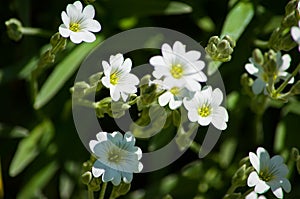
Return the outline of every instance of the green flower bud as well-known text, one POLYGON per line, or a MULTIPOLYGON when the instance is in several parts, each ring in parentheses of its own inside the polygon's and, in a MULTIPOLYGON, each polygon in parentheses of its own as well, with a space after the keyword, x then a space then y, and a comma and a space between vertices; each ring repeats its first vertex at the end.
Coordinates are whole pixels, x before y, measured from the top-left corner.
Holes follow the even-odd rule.
POLYGON ((111 105, 108 109, 108 112, 109 116, 110 116, 114 118, 119 118, 123 116, 124 114, 125 116, 125 111, 129 109, 131 106, 123 102, 113 102, 112 100, 111 105))
POLYGON ((250 168, 245 165, 247 164, 245 164, 241 166, 235 173, 232 178, 232 184, 236 186, 234 187, 240 187, 246 185, 246 183, 249 173, 249 169, 247 168, 250 168))
POLYGON ((277 56, 276 52, 272 51, 274 50, 269 50, 266 54, 265 52, 264 59, 264 64, 262 65, 264 69, 264 73, 265 72, 271 77, 273 77, 273 74, 276 72, 277 68, 277 56))
POLYGON ((299 151, 297 148, 293 147, 291 151, 291 158, 295 161, 297 161, 299 158, 300 160, 299 151))
POLYGON ((240 166, 246 165, 247 167, 250 166, 250 160, 249 156, 245 156, 247 157, 242 158, 239 163, 240 166))
POLYGON ((220 37, 214 36, 210 38, 207 46, 205 49, 206 53, 210 56, 213 61, 218 61, 225 62, 230 61, 231 57, 232 52, 233 54, 233 49, 235 46, 235 41, 228 36, 227 35, 222 38, 223 39, 218 38, 220 37))
POLYGON ((285 8, 285 13, 289 13, 287 14, 295 12, 296 8, 297 10, 298 0, 290 0, 287 4, 285 8))
POLYGON ((83 173, 81 177, 82 179, 82 183, 88 185, 92 179, 92 173, 89 171, 85 172, 84 175, 83 173))
POLYGON ((102 182, 101 179, 102 178, 92 178, 92 179, 88 185, 88 189, 95 192, 100 190, 100 186, 102 182))
POLYGON ((253 96, 252 87, 253 83, 253 79, 249 77, 247 73, 244 73, 241 77, 241 81, 240 79, 241 84, 244 89, 244 90, 249 96, 253 96))
POLYGON ((7 33, 9 38, 15 41, 19 41, 22 37, 23 36, 22 29, 23 28, 21 22, 18 20, 14 18, 12 18, 5 22, 5 24, 7 28, 7 33))
POLYGON ((53 54, 52 54, 51 50, 46 51, 42 56, 41 54, 41 57, 38 63, 38 68, 45 67, 49 64, 54 63, 55 59, 55 55, 53 54))
POLYGON ((257 48, 253 50, 252 55, 253 59, 255 62, 256 63, 260 65, 263 65, 264 61, 264 57, 261 51, 259 51, 261 50, 257 48))
POLYGON ((125 195, 130 191, 131 185, 132 184, 128 183, 121 182, 118 186, 114 186, 111 194, 111 198, 117 198, 123 195, 125 195))
POLYGON ((84 96, 85 92, 85 90, 89 88, 90 87, 86 82, 82 81, 80 82, 76 82, 74 86, 70 89, 73 95, 77 96, 75 97, 80 97, 84 96))
POLYGON ((65 38, 61 36, 59 32, 55 33, 51 38, 50 41, 51 47, 52 45, 51 53, 55 54, 60 51, 65 49, 67 42, 65 38))

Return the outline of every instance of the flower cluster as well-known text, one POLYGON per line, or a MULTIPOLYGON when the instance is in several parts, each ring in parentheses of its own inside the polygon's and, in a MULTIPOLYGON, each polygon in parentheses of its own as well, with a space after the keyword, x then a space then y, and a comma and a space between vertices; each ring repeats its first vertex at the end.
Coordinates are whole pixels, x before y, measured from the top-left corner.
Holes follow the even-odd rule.
POLYGON ((259 147, 254 155, 253 151, 249 153, 250 162, 256 171, 251 172, 248 178, 247 183, 249 187, 254 187, 254 192, 260 194, 267 192, 271 188, 274 195, 278 198, 283 198, 283 190, 287 192, 291 192, 291 185, 286 177, 288 173, 288 167, 283 163, 283 159, 280 155, 276 155, 271 158, 268 153, 263 147, 259 147))
MULTIPOLYGON (((291 58, 289 54, 286 54, 282 56, 280 52, 275 53, 272 49, 263 56, 259 50, 255 49, 253 52, 253 57, 249 59, 250 63, 247 63, 245 66, 246 71, 250 74, 256 77, 256 78, 252 86, 253 93, 257 95, 263 92, 266 94, 271 93, 271 89, 267 90, 269 86, 272 88, 274 84, 281 80, 285 80, 289 78, 290 74, 286 71, 290 66, 291 58)), ((291 84, 295 81, 292 77, 288 83, 291 84)))
POLYGON ((96 40, 95 34, 91 33, 92 32, 98 32, 101 30, 101 26, 99 22, 93 19, 95 15, 95 11, 93 6, 91 5, 87 5, 83 10, 83 4, 79 1, 77 1, 72 4, 68 4, 66 10, 61 13, 61 17, 63 22, 63 24, 61 24, 59 28, 59 32, 61 36, 66 38, 70 37, 70 39, 72 42, 77 44, 83 42, 81 41, 88 42, 92 42, 96 40))
POLYGON ((223 94, 220 89, 217 88, 213 91, 211 86, 204 87, 201 91, 201 86, 200 82, 207 82, 207 77, 202 70, 204 69, 205 65, 204 61, 200 60, 201 54, 199 51, 191 50, 193 51, 186 51, 186 46, 177 40, 172 47, 168 44, 163 44, 161 51, 163 56, 155 56, 150 59, 150 64, 154 66, 153 76, 156 78, 155 82, 160 82, 161 86, 165 91, 162 95, 159 96, 158 101, 161 106, 166 106, 168 103, 170 109, 175 110, 183 104, 188 111, 188 117, 191 122, 197 122, 204 127, 212 123, 217 128, 221 130, 225 130, 227 126, 226 122, 228 121, 228 114, 225 108, 220 106, 223 100, 223 94))
POLYGON ((119 185, 122 181, 126 183, 130 183, 133 177, 133 173, 138 173, 142 170, 143 166, 140 160, 142 156, 142 152, 140 148, 135 146, 135 138, 130 132, 126 132, 124 136, 119 132, 116 131, 112 133, 100 132, 96 135, 97 140, 91 140, 89 144, 90 148, 93 153, 97 158, 92 168, 92 173, 95 178, 102 176, 102 181, 107 182, 111 181, 115 186, 119 185))

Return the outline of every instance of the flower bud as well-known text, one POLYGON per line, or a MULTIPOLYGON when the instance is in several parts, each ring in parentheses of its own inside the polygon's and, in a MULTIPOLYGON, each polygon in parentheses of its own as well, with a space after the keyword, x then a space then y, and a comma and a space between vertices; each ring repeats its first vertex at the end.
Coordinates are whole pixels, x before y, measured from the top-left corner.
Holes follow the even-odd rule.
POLYGON ((254 62, 260 65, 263 65, 264 61, 264 57, 261 51, 259 51, 261 50, 257 48, 253 50, 252 55, 254 62))
POLYGON ((23 36, 22 29, 23 28, 21 22, 18 20, 14 18, 13 18, 9 19, 9 20, 5 22, 5 24, 7 28, 7 33, 9 38, 15 41, 19 41, 22 37, 23 36))
POLYGON ((111 194, 111 198, 117 198, 123 195, 125 195, 130 191, 131 185, 130 183, 125 183, 121 182, 118 186, 114 186, 111 194))
POLYGON ((95 192, 100 190, 101 178, 92 178, 92 179, 88 185, 89 189, 90 190, 95 192))
POLYGON ((210 38, 206 48, 205 49, 206 53, 210 56, 212 60, 217 61, 225 62, 230 61, 231 57, 232 52, 233 54, 233 49, 235 46, 235 41, 228 36, 227 35, 222 38, 223 39, 218 38, 220 37, 214 36, 210 38))
POLYGON ((297 161, 299 158, 300 160, 299 151, 297 148, 293 147, 291 151, 291 158, 295 161, 297 161))
POLYGON ((92 179, 92 173, 89 171, 85 172, 84 175, 83 173, 81 177, 82 179, 82 183, 88 185, 92 179))
POLYGON ((273 50, 269 50, 266 54, 265 52, 264 58, 264 62, 263 66, 264 72, 266 72, 269 76, 273 77, 271 76, 276 72, 277 68, 277 55, 273 50))

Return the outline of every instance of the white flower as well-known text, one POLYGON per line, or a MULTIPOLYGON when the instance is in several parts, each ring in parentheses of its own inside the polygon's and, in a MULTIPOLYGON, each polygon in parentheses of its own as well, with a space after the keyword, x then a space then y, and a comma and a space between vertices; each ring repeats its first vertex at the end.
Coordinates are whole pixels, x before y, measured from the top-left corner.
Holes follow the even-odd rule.
MULTIPOLYGON (((298 51, 300 52, 300 22, 299 20, 298 25, 299 27, 295 26, 291 28, 291 33, 292 37, 294 40, 298 45, 298 51)), ((300 7, 299 9, 300 5, 300 1, 298 5, 299 12, 300 14, 300 7)))
POLYGON ((248 194, 245 198, 246 199, 268 199, 266 197, 262 195, 258 196, 258 194, 254 191, 252 191, 252 192, 248 194))
POLYGON ((185 107, 188 111, 188 117, 191 122, 195 122, 197 121, 200 125, 205 126, 209 125, 211 122, 217 129, 224 130, 227 128, 228 115, 227 111, 224 107, 220 106, 223 100, 223 96, 222 91, 218 88, 217 88, 212 91, 212 86, 207 86, 209 87, 201 91, 196 92, 193 98, 189 101, 185 99, 184 100, 183 102, 185 107))
POLYGON ((115 186, 119 185, 122 179, 126 183, 130 183, 133 177, 133 173, 137 173, 141 171, 143 167, 142 163, 138 161, 142 158, 142 152, 140 148, 135 146, 135 139, 133 135, 129 132, 125 133, 124 137, 120 132, 114 132, 111 134, 104 132, 99 132, 96 136, 98 140, 90 140, 89 146, 91 150, 97 158, 92 168, 92 173, 95 178, 102 176, 102 181, 105 182, 111 181, 115 186))
POLYGON ((61 17, 63 22, 64 23, 60 25, 59 29, 59 33, 60 33, 62 37, 70 37, 70 38, 72 42, 77 44, 82 42, 83 41, 87 42, 91 42, 95 41, 96 37, 95 36, 92 32, 98 32, 101 30, 101 26, 99 22, 93 19, 95 14, 95 11, 93 6, 91 5, 87 5, 83 10, 83 7, 80 1, 77 1, 72 4, 68 4, 66 10, 61 13, 61 17))
POLYGON ((161 51, 163 56, 155 56, 150 59, 150 64, 154 66, 153 76, 158 79, 165 78, 162 80, 168 82, 173 81, 180 84, 191 91, 201 90, 201 86, 199 82, 205 82, 207 79, 206 75, 201 71, 205 67, 205 63, 201 60, 200 61, 201 53, 197 51, 186 51, 186 46, 177 40, 173 45, 173 49, 168 43, 163 44, 161 51))
POLYGON ((184 98, 186 97, 191 98, 192 93, 182 86, 180 83, 171 81, 172 82, 166 82, 166 85, 164 85, 166 92, 159 96, 158 101, 160 105, 160 106, 164 106, 168 104, 170 109, 174 110, 181 106, 184 98))
POLYGON ((110 89, 110 94, 111 98, 115 101, 118 101, 122 96, 123 102, 127 100, 129 94, 136 93, 137 91, 136 85, 139 84, 139 79, 134 75, 130 73, 132 65, 132 61, 128 58, 124 60, 124 58, 122 54, 118 54, 113 56, 110 56, 110 58, 109 63, 105 61, 102 61, 102 64, 105 76, 101 79, 103 85, 108 88, 110 89))
MULTIPOLYGON (((264 89, 264 93, 266 93, 266 86, 267 88, 269 82, 269 78, 268 74, 264 71, 263 67, 255 62, 251 57, 250 59, 249 59, 251 63, 246 64, 245 67, 248 73, 257 77, 252 86, 252 90, 255 95, 260 94, 264 89)), ((291 59, 290 55, 286 54, 282 56, 280 52, 278 52, 277 55, 277 59, 275 73, 274 71, 273 77, 275 82, 279 81, 279 79, 283 79, 284 80, 288 78, 289 77, 289 73, 284 70, 288 69, 290 65, 291 59)), ((288 83, 290 84, 294 82, 294 78, 292 78, 288 83)))
POLYGON ((257 150, 256 154, 250 152, 249 155, 250 161, 255 170, 255 171, 251 172, 247 179, 247 183, 249 187, 255 186, 254 191, 260 194, 267 192, 271 188, 274 195, 278 198, 283 198, 283 192, 282 187, 286 192, 290 192, 291 188, 291 185, 286 176, 288 174, 288 170, 287 166, 283 163, 283 159, 281 156, 277 155, 270 158, 268 152, 264 148, 260 147, 257 150))

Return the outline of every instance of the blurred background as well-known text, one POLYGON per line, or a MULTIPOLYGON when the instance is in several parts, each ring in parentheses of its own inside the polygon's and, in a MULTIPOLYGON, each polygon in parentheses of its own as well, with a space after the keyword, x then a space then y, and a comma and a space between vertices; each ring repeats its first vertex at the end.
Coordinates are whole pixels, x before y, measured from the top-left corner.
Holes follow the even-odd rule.
MULTIPOLYGON (((0 198, 87 198, 87 189, 81 182, 82 163, 88 160, 90 155, 81 143, 73 123, 70 88, 74 83, 76 68, 67 74, 60 73, 61 85, 50 87, 48 95, 41 106, 35 106, 30 90, 30 74, 36 65, 39 57, 48 48, 51 35, 57 32, 61 22, 61 13, 71 1, 54 0, 50 1, 24 0, 3 1, 0 7, 0 59, 0 155, 1 165, 0 198), (24 27, 33 27, 45 30, 43 35, 25 35, 17 42, 8 37, 5 22, 11 18, 17 18, 24 27)), ((246 95, 240 82, 241 75, 246 72, 244 68, 258 40, 268 40, 273 30, 278 27, 285 12, 286 0, 252 0, 254 16, 245 26, 234 50, 231 61, 223 64, 219 69, 225 84, 227 95, 227 106, 230 116, 227 129, 223 133, 214 150, 204 159, 200 160, 195 152, 189 150, 174 163, 163 169, 150 173, 134 175, 130 194, 120 198, 147 198, 151 199, 162 198, 168 193, 175 198, 217 199, 224 196, 231 183, 231 177, 238 167, 240 159, 247 156, 250 151, 255 151, 258 146, 263 146, 272 154, 279 154, 288 159, 291 147, 300 147, 300 132, 298 124, 300 120, 300 101, 296 97, 286 104, 273 102, 257 123, 257 117, 251 108, 251 99, 246 95), (263 139, 259 144, 255 139, 258 123, 263 124, 261 131, 263 139)), ((96 19, 103 25, 100 34, 103 39, 132 28, 153 26, 172 29, 188 35, 205 47, 210 37, 214 35, 220 35, 225 19, 232 8, 241 1, 235 0, 96 0, 93 4, 96 10, 96 19)), ((66 50, 59 54, 54 62, 39 78, 38 84, 41 89, 44 84, 59 65, 77 47, 69 41, 66 50)), ((289 162, 292 191, 286 198, 296 199, 300 197, 300 180, 293 162, 289 162)), ((288 52, 292 58, 291 71, 295 68, 300 59, 299 53, 295 47, 288 52)), ((74 67, 80 65, 69 60, 63 67, 74 67)), ((200 130, 196 139, 200 143, 204 136, 200 130)), ((270 193, 267 198, 273 198, 270 193)), ((43 92, 48 93, 46 88, 43 92)))

